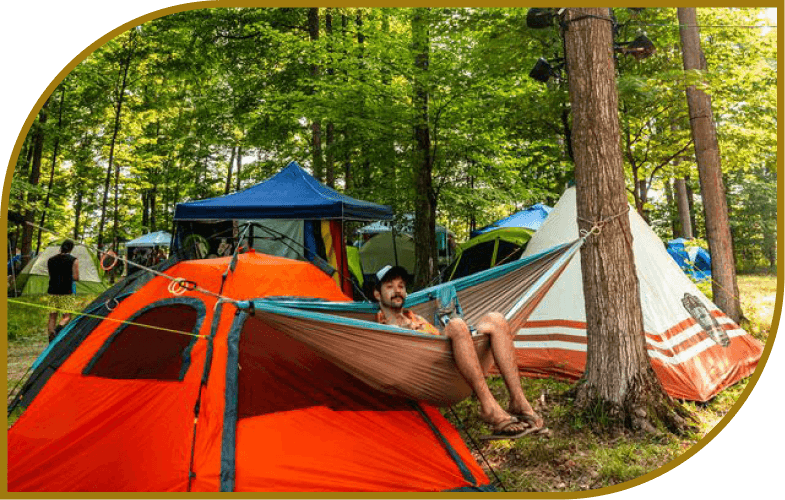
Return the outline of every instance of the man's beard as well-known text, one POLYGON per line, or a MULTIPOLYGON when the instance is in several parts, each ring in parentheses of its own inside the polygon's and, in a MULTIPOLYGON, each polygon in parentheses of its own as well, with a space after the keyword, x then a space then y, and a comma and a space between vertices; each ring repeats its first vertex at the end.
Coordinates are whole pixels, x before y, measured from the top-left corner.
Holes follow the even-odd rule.
POLYGON ((397 311, 402 310, 405 303, 406 298, 400 295, 395 295, 388 300, 386 299, 382 299, 382 305, 392 310, 397 311), (400 298, 401 300, 399 305, 394 302, 395 298, 400 298))

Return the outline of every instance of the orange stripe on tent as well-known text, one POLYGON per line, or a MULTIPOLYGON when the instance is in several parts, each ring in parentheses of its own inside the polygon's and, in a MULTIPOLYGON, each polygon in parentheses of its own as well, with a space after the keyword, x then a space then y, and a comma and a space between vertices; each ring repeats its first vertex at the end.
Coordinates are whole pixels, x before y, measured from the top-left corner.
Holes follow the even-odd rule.
POLYGON ((514 339, 515 341, 524 342, 537 342, 556 341, 560 341, 584 345, 587 345, 587 339, 585 335, 575 335, 556 333, 550 334, 538 334, 516 335, 514 339))
POLYGON ((564 327, 585 330, 587 326, 585 322, 562 320, 529 320, 522 325, 520 329, 532 328, 555 327, 564 327))

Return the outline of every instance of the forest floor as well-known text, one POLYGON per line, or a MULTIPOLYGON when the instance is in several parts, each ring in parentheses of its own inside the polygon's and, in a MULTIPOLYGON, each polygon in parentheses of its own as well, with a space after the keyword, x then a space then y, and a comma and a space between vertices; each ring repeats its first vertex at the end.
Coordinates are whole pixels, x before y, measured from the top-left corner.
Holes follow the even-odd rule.
MULTIPOLYGON (((570 402, 561 395, 571 386, 567 383, 551 379, 522 379, 527 397, 546 421, 551 436, 527 436, 517 440, 481 441, 476 438, 488 430, 478 417, 478 406, 475 398, 470 398, 444 413, 456 426, 497 489, 504 491, 564 492, 594 489, 620 484, 662 467, 688 450, 707 434, 731 409, 746 387, 747 379, 724 391, 706 404, 683 403, 699 421, 699 431, 682 436, 667 434, 652 436, 629 434, 609 436, 594 433, 589 424, 574 416, 570 402)), ((47 346, 45 310, 9 303, 7 372, 8 400, 29 374, 29 367, 47 346)), ((743 309, 748 319, 743 325, 747 331, 763 342, 767 341, 775 308, 777 285, 776 275, 739 275, 739 283, 743 309)), ((490 387, 504 406, 506 402, 506 391, 500 378, 489 378, 490 387)), ((40 298, 19 299, 40 306, 44 300, 40 298)), ((92 298, 84 297, 81 307, 86 306, 92 298)), ((710 292, 709 286, 701 286, 704 293, 710 292)))
MULTIPOLYGON (((683 403, 697 421, 698 431, 679 436, 671 434, 641 435, 632 433, 601 435, 593 432, 591 425, 575 415, 569 400, 563 396, 571 384, 552 379, 525 379, 523 383, 526 396, 545 421, 550 431, 550 436, 527 436, 516 440, 482 441, 476 438, 487 432, 487 426, 479 420, 477 398, 468 399, 443 413, 460 431, 475 457, 499 491, 554 492, 575 492, 612 486, 635 479, 659 468, 683 454, 700 441, 731 409, 746 388, 749 378, 725 390, 705 404, 683 403)), ((743 310, 747 319, 742 326, 764 344, 770 332, 775 306, 777 287, 776 275, 740 275, 738 279, 743 310)), ((492 390, 504 407, 507 401, 507 393, 500 376, 488 379, 492 390)), ((709 297, 711 292, 709 284, 699 286, 709 297)))

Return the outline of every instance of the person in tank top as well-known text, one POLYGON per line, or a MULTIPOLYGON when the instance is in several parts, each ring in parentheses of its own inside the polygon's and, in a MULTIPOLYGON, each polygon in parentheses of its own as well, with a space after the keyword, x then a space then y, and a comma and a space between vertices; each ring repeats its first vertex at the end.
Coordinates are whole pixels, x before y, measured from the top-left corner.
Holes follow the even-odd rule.
POLYGON ((78 259, 71 254, 75 244, 70 240, 66 240, 61 244, 60 253, 50 258, 47 262, 49 277, 48 295, 50 311, 48 322, 48 331, 49 341, 50 343, 71 319, 71 312, 75 306, 74 285, 79 279, 79 270, 78 259), (63 315, 58 324, 58 315, 63 311, 63 315))

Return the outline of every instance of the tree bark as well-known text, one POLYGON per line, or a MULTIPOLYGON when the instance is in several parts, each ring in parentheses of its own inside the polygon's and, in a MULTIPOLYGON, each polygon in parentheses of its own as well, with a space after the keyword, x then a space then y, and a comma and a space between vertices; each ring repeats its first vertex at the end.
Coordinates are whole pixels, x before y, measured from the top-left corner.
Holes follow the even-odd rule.
POLYGON ((228 165, 225 186, 224 195, 229 194, 232 183, 232 174, 235 158, 236 148, 232 145, 230 159, 228 165))
MULTIPOLYGON (((706 225, 706 237, 711 255, 713 299, 716 305, 738 324, 743 316, 740 302, 732 237, 730 230, 726 197, 722 176, 720 152, 711 105, 711 97, 696 86, 689 86, 686 91, 693 140, 698 168, 706 225)), ((684 70, 706 70, 706 62, 700 46, 700 36, 695 8, 678 8, 684 70)))
POLYGON ((677 206, 680 224, 680 236, 687 239, 693 238, 692 223, 690 211, 690 204, 688 198, 688 192, 685 178, 677 178, 674 181, 677 206))
POLYGON ((412 21, 412 30, 415 68, 414 87, 415 124, 414 131, 416 146, 414 170, 415 210, 414 236, 415 242, 415 289, 425 287, 437 273, 437 253, 435 237, 435 212, 436 202, 432 179, 433 161, 429 122, 429 92, 424 81, 429 65, 430 40, 427 17, 429 8, 416 8, 412 21))
POLYGON ((51 168, 47 189, 47 193, 45 199, 39 224, 40 228, 38 229, 37 238, 36 253, 40 252, 42 233, 42 229, 46 221, 46 216, 49 208, 54 181, 57 162, 57 157, 59 153, 60 137, 62 130, 63 110, 65 91, 65 84, 61 85, 61 93, 58 112, 58 126, 52 153, 51 168))
MULTIPOLYGON (((118 135, 121 127, 122 106, 124 102, 125 92, 128 81, 128 75, 135 48, 135 32, 132 31, 126 48, 128 53, 123 61, 121 80, 115 94, 116 101, 115 106, 115 112, 106 177, 105 177, 103 198, 101 208, 101 215, 97 241, 97 245, 100 249, 103 244, 108 199, 114 163, 114 153, 118 135)), ((115 220, 115 232, 113 244, 113 248, 116 253, 117 224, 115 220)), ((115 202, 115 217, 118 210, 115 202)), ((115 172, 115 177, 119 178, 119 172, 115 172)))
MULTIPOLYGON (((324 180, 324 168, 322 156, 322 139, 321 122, 316 116, 312 122, 311 128, 312 134, 312 164, 314 177, 321 182, 324 180)), ((315 45, 319 38, 319 8, 308 8, 308 24, 310 40, 315 45)), ((310 70, 311 76, 314 82, 318 79, 320 72, 319 64, 311 64, 310 70)), ((311 95, 315 97, 316 93, 315 85, 311 89, 311 95)))
MULTIPOLYGON (((32 153, 32 158, 30 164, 28 180, 31 187, 34 189, 38 186, 40 179, 40 170, 46 133, 44 129, 48 118, 48 112, 49 98, 46 99, 39 113, 37 122, 34 127, 31 149, 32 153)), ((35 207, 38 200, 38 196, 34 190, 27 194, 27 208, 24 214, 25 223, 22 232, 22 242, 21 247, 22 263, 23 267, 29 260, 32 248, 33 231, 33 224, 35 215, 35 207)))
POLYGON ((602 408, 611 423, 653 432, 653 421, 667 421, 672 402, 662 388, 650 364, 645 342, 638 281, 635 268, 621 150, 619 144, 620 132, 611 27, 606 8, 567 9, 566 57, 569 74, 569 91, 573 114, 572 140, 574 152, 578 226, 586 232, 601 223, 601 233, 589 235, 581 251, 581 259, 587 323, 587 361, 583 380, 577 389, 577 405, 588 412, 602 408))

